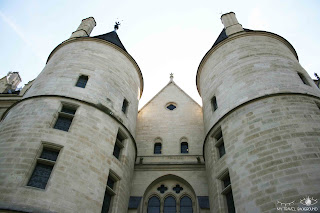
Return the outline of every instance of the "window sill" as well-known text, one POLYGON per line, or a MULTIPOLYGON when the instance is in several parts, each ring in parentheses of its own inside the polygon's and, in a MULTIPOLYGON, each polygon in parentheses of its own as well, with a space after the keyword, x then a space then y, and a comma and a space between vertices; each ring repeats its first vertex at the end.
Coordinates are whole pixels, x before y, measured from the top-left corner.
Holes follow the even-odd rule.
POLYGON ((223 195, 224 195, 231 191, 231 184, 230 184, 226 187, 225 187, 221 193, 223 195))

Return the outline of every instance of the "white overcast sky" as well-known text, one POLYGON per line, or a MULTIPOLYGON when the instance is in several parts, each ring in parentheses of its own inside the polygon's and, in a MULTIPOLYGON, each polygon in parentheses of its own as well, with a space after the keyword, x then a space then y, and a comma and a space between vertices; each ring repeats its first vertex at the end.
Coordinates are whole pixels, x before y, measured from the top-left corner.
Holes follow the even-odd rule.
POLYGON ((288 40, 297 51, 301 65, 306 69, 313 79, 315 71, 320 75, 320 60, 319 55, 320 43, 319 39, 320 31, 320 0, 270 0, 260 1, 256 0, 248 1, 184 0, 161 0, 156 1, 148 0, 92 0, 88 1, 74 0, 52 0, 48 1, 40 0, 0 0, 0 77, 6 75, 8 71, 18 71, 24 84, 33 79, 41 72, 50 53, 58 44, 70 37, 71 33, 77 29, 82 19, 93 16, 97 24, 90 36, 103 34, 112 31, 115 20, 123 20, 118 33, 121 40, 127 50, 137 62, 142 72, 144 79, 144 90, 139 107, 140 108, 165 86, 169 81, 169 74, 174 72, 174 81, 187 93, 201 105, 201 99, 197 93, 195 79, 198 66, 205 53, 210 49, 223 28, 220 18, 221 14, 233 11, 244 28, 269 31, 277 34, 288 40))

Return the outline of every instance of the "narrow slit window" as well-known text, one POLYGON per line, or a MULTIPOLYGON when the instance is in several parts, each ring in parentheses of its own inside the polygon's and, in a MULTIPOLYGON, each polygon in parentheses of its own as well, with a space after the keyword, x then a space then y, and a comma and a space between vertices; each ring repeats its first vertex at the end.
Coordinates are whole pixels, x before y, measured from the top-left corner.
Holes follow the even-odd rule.
POLYGON ((40 156, 37 160, 36 165, 30 178, 27 184, 27 186, 35 187, 36 188, 45 189, 57 159, 59 154, 59 150, 49 149, 51 148, 44 147, 40 156))
POLYGON ((217 149, 219 154, 219 158, 220 158, 226 154, 224 142, 222 132, 220 128, 214 135, 215 140, 216 142, 215 141, 215 146, 217 149))
POLYGON ((114 147, 113 155, 118 159, 120 159, 120 156, 122 148, 124 148, 124 141, 126 138, 122 133, 121 134, 119 130, 116 138, 116 141, 114 147))
POLYGON ((228 172, 227 174, 220 179, 222 182, 223 188, 222 193, 225 197, 227 205, 228 213, 235 213, 235 209, 233 197, 232 191, 230 177, 228 172))
POLYGON ((85 88, 88 81, 88 76, 84 75, 81 75, 81 77, 80 75, 76 84, 77 87, 85 88))
POLYGON ((60 112, 59 113, 58 117, 54 126, 55 129, 58 129, 64 131, 69 131, 69 129, 71 125, 73 119, 76 112, 76 108, 74 107, 63 105, 63 106, 60 112))
POLYGON ((306 85, 310 86, 309 82, 308 81, 305 76, 301 73, 298 73, 298 75, 303 83, 306 85))
POLYGON ((215 95, 211 100, 212 107, 213 111, 216 111, 218 107, 216 97, 215 95))
POLYGON ((108 177, 107 184, 104 197, 103 204, 102 208, 101 213, 108 213, 110 208, 112 199, 115 194, 115 185, 116 183, 119 179, 114 178, 115 174, 114 176, 110 171, 110 173, 108 177))
POLYGON ((123 101, 122 108, 122 112, 126 114, 128 107, 129 104, 127 100, 125 98, 123 101))

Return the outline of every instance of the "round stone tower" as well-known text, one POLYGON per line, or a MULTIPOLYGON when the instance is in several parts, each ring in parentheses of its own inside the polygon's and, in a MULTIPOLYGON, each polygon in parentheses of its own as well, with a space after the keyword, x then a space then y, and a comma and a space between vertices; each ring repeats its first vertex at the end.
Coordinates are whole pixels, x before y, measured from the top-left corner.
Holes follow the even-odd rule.
POLYGON ((89 37, 90 33, 95 25, 95 20, 91 17, 83 20, 78 29, 72 34, 71 38, 58 45, 51 53, 45 67, 21 101, 13 105, 6 113, 0 125, 0 148, 2 152, 0 159, 2 169, 0 175, 0 209, 13 210, 21 212, 101 212, 102 208, 106 212, 127 212, 130 193, 128 187, 131 183, 136 155, 135 133, 138 104, 143 88, 143 79, 139 68, 135 61, 127 52, 115 31, 106 34, 93 37, 89 37))
POLYGON ((204 125, 206 137, 204 147, 204 151, 209 187, 211 212, 266 212, 273 211, 285 203, 296 209, 305 206, 303 201, 307 196, 315 198, 311 203, 315 204, 315 200, 320 197, 320 153, 319 149, 320 123, 320 91, 306 72, 299 63, 297 54, 291 44, 280 36, 269 32, 244 29, 238 22, 233 12, 221 16, 224 27, 216 42, 203 58, 199 66, 196 80, 198 89, 203 101, 204 125))

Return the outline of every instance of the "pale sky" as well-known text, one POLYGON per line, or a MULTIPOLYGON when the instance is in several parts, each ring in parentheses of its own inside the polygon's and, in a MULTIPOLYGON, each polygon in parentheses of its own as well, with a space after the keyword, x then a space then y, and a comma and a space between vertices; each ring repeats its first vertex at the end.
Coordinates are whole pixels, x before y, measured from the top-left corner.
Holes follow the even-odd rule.
POLYGON ((70 37, 71 33, 77 29, 82 19, 93 16, 97 24, 90 36, 95 36, 112 31, 114 22, 118 20, 122 21, 118 34, 124 46, 138 64, 142 72, 144 80, 144 90, 139 107, 140 108, 165 86, 169 81, 169 74, 174 72, 174 81, 187 93, 201 105, 201 99, 197 93, 195 80, 197 69, 202 58, 211 47, 223 28, 220 18, 222 14, 232 11, 236 13, 237 18, 242 27, 254 30, 263 30, 275 33, 287 39, 293 46, 297 52, 300 63, 313 79, 315 71, 320 75, 320 64, 319 55, 320 43, 319 39, 320 31, 320 0, 286 0, 244 1, 188 0, 163 0, 159 1, 141 0, 131 1, 127 0, 107 1, 92 0, 88 1, 72 0, 53 0, 49 1, 37 0, 0 0, 0 77, 4 76, 10 71, 18 71, 24 84, 33 79, 41 72, 50 53, 57 45, 70 37))

